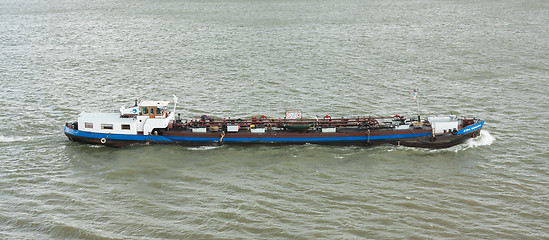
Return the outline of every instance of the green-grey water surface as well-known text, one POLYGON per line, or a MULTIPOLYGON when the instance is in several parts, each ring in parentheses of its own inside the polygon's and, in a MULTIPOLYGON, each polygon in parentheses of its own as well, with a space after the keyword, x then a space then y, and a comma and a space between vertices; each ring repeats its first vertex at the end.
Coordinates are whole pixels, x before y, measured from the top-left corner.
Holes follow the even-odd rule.
POLYGON ((331 1, 194 1, 152 0, 76 1, 6 0, 0 1, 0 153, 0 239, 448 239, 549 239, 549 148, 547 143, 549 88, 549 3, 545 1, 363 1, 353 0, 331 1), (198 147, 140 145, 118 149, 69 142, 62 132, 63 123, 75 120, 81 111, 114 111, 136 99, 171 99, 173 93, 179 97, 178 110, 186 119, 205 114, 221 117, 283 116, 286 109, 300 109, 305 116, 417 115, 417 106, 410 98, 410 90, 418 87, 421 114, 452 114, 483 118, 488 122, 479 138, 449 149, 429 150, 389 146, 371 147, 304 146, 198 147))

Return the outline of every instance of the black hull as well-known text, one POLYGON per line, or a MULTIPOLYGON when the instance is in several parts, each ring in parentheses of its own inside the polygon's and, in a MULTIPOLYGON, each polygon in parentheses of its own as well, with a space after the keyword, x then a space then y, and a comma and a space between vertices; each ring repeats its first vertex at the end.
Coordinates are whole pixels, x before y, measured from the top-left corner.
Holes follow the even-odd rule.
POLYGON ((466 134, 456 135, 451 134, 441 135, 434 137, 430 136, 426 137, 420 137, 416 139, 412 140, 408 140, 392 141, 388 144, 411 147, 426 148, 439 149, 452 147, 463 143, 469 139, 476 137, 480 135, 480 130, 476 131, 472 132, 466 134))
POLYGON ((84 143, 102 145, 119 148, 137 144, 167 144, 189 146, 208 146, 231 145, 240 146, 263 145, 271 145, 275 146, 312 144, 323 145, 346 146, 375 146, 387 144, 410 147, 438 149, 451 147, 463 143, 469 139, 480 135, 480 129, 468 133, 457 135, 449 133, 442 135, 438 135, 434 137, 430 136, 425 136, 401 139, 390 139, 366 141, 344 141, 309 142, 305 141, 287 142, 273 142, 265 141, 243 142, 224 142, 220 141, 208 142, 186 141, 176 141, 168 142, 149 140, 140 141, 138 140, 123 140, 85 137, 79 136, 66 132, 65 133, 69 140, 84 143))

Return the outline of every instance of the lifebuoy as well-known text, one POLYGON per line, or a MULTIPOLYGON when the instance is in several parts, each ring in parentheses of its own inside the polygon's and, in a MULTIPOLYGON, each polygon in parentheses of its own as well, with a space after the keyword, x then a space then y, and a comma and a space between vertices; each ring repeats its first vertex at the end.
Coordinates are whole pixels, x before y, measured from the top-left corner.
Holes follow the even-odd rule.
POLYGON ((288 112, 287 114, 286 112, 286 118, 292 118, 292 114, 288 112))
POLYGON ((106 139, 105 138, 101 138, 100 142, 103 144, 107 143, 106 142, 106 139))
POLYGON ((301 113, 297 112, 299 113, 296 113, 295 117, 296 115, 296 118, 300 119, 298 118, 301 118, 301 113))

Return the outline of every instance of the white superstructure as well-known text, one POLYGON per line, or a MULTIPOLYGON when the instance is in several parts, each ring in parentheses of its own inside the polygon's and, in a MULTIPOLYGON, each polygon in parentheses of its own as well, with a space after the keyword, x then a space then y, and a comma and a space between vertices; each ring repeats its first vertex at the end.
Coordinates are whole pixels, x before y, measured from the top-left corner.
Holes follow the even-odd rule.
POLYGON ((82 131, 99 133, 116 134, 149 135, 154 134, 154 129, 160 129, 168 127, 169 123, 173 121, 176 113, 168 111, 168 107, 169 101, 142 101, 136 106, 130 108, 120 107, 120 113, 81 113, 78 119, 78 130, 82 131))
POLYGON ((458 127, 458 121, 457 116, 453 115, 448 115, 450 116, 444 116, 428 117, 428 120, 434 130, 433 130, 435 134, 439 134, 447 132, 457 131, 458 127))

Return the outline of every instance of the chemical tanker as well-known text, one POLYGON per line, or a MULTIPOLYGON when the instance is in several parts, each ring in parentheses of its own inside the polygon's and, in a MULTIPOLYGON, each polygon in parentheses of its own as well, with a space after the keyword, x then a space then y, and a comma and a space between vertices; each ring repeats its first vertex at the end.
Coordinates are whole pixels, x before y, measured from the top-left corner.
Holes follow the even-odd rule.
POLYGON ((64 134, 72 141, 116 147, 122 147, 138 143, 151 144, 214 145, 230 144, 239 145, 266 144, 303 144, 358 145, 367 146, 385 144, 404 146, 430 148, 446 148, 462 143, 468 139, 478 136, 485 122, 479 119, 460 117, 453 115, 428 117, 424 120, 419 116, 409 119, 399 115, 384 117, 360 116, 348 118, 333 118, 329 115, 307 119, 302 117, 300 111, 286 111, 285 116, 275 118, 263 116, 248 118, 214 118, 204 115, 198 118, 182 119, 175 114, 177 99, 176 97, 173 112, 168 109, 169 101, 142 101, 129 108, 121 107, 118 113, 81 113, 77 121, 68 123, 64 126, 64 134))

